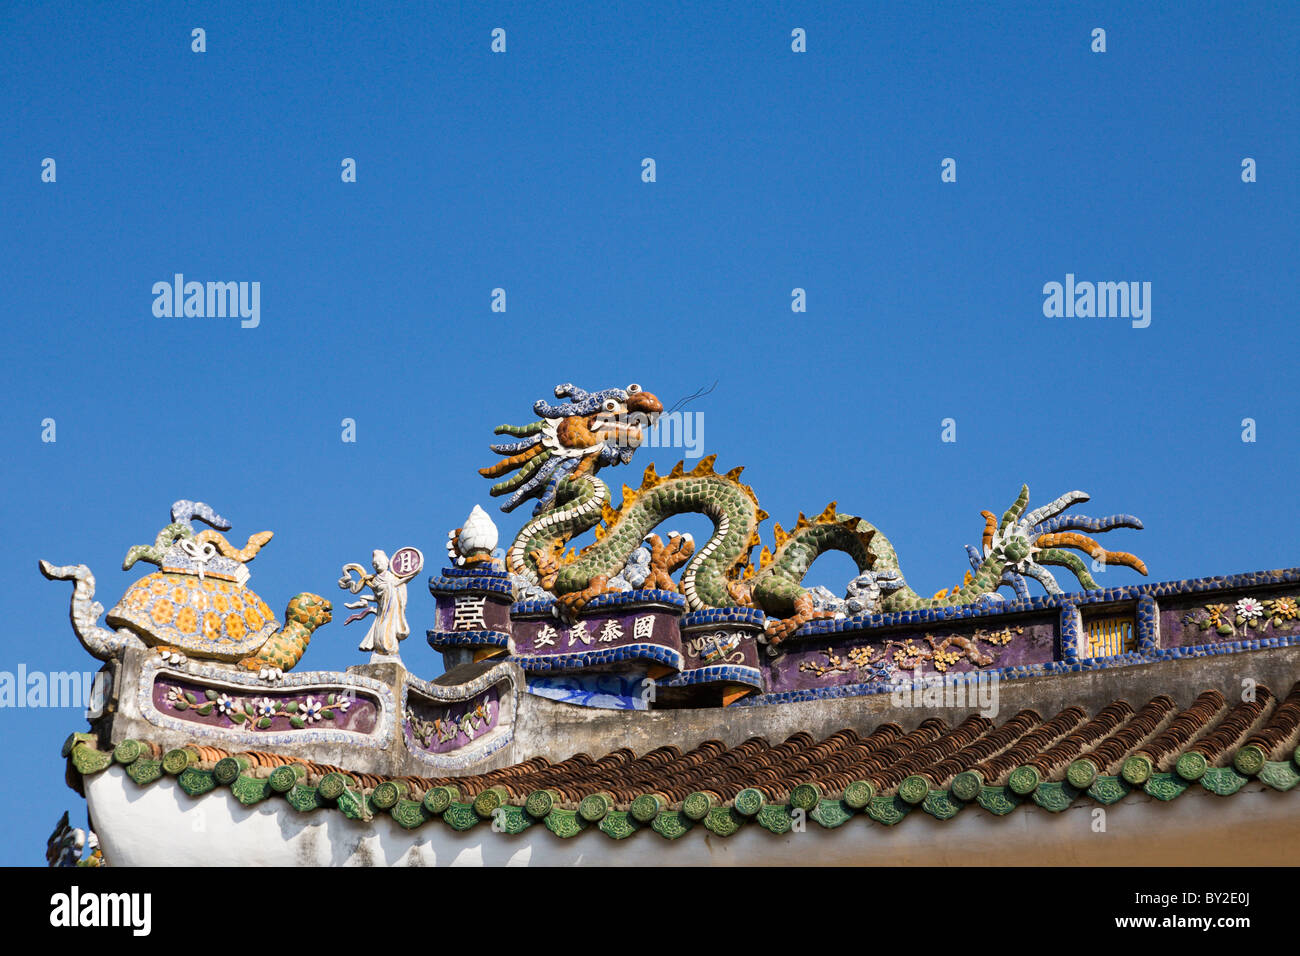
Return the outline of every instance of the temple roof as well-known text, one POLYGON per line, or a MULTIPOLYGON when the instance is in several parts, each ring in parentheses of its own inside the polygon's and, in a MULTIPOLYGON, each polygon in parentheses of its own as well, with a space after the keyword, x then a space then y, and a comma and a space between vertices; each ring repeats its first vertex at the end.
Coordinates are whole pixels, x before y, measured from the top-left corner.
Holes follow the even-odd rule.
POLYGON ((639 754, 623 747, 597 758, 581 752, 554 763, 541 756, 473 776, 388 778, 267 752, 238 752, 197 744, 166 751, 149 741, 124 740, 111 751, 101 750, 94 734, 73 734, 64 748, 71 770, 90 775, 116 762, 142 787, 169 774, 193 797, 225 785, 246 806, 279 795, 301 812, 333 806, 357 820, 387 813, 403 827, 414 828, 438 819, 461 831, 496 818, 494 830, 515 834, 539 822, 561 838, 595 826, 612 838, 624 838, 643 826, 672 839, 698 824, 725 837, 751 821, 774 833, 788 832, 804 814, 826 829, 838 826, 859 813, 891 826, 917 808, 939 820, 950 819, 968 805, 1001 817, 1026 802, 1057 813, 1081 798, 1112 805, 1135 790, 1168 802, 1194 786, 1227 797, 1254 778, 1281 792, 1300 782, 1300 681, 1284 698, 1260 684, 1248 700, 1228 701, 1218 689, 1205 689, 1184 709, 1163 693, 1139 702, 1118 699, 1092 710, 1073 704, 1052 715, 1027 709, 993 720, 975 713, 949 722, 933 716, 908 729, 892 721, 861 728, 847 727, 820 739, 800 731, 775 744, 756 736, 730 747, 709 739, 685 751, 668 745, 639 754))

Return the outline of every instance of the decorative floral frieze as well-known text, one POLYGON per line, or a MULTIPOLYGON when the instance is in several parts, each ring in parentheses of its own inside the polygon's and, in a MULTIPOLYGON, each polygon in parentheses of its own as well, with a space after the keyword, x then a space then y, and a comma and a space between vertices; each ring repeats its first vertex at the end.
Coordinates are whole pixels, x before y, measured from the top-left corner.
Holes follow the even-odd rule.
POLYGON ((829 650, 824 652, 825 662, 807 661, 800 663, 799 670, 823 677, 837 673, 856 673, 861 682, 889 681, 898 671, 912 671, 928 661, 941 674, 965 657, 976 668, 988 667, 996 661, 996 655, 981 648, 980 642, 996 647, 1006 646, 1025 631, 1024 627, 1007 627, 996 631, 976 630, 971 638, 951 634, 941 640, 928 632, 923 639, 929 647, 919 646, 911 636, 901 641, 889 640, 878 646, 865 645, 853 648, 843 657, 829 650))
POLYGON ((351 696, 337 693, 299 695, 294 697, 236 696, 210 688, 202 689, 202 700, 195 692, 176 685, 167 685, 161 706, 176 712, 191 711, 200 718, 216 715, 224 719, 227 726, 240 726, 257 730, 283 729, 284 724, 276 725, 278 720, 286 721, 289 727, 300 729, 322 720, 333 721, 340 714, 346 714, 357 699, 351 696))
POLYGON ((1241 636, 1251 631, 1262 632, 1270 627, 1275 629, 1294 627, 1300 615, 1300 599, 1294 596, 1281 596, 1272 598, 1242 597, 1233 604, 1220 603, 1204 605, 1187 613, 1182 620, 1185 625, 1196 626, 1202 631, 1213 629, 1221 636, 1241 636))

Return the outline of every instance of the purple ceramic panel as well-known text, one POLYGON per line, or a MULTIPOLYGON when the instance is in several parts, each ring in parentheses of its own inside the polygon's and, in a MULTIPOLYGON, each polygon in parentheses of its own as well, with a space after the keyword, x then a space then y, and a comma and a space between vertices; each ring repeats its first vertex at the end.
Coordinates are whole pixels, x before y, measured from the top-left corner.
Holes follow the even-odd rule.
POLYGON ((409 693, 403 723, 403 731, 409 748, 429 753, 442 754, 458 751, 488 733, 497 726, 500 714, 499 690, 496 685, 466 701, 445 703, 433 701, 419 696, 413 691, 409 693))
POLYGON ((881 635, 845 634, 826 639, 791 642, 784 646, 785 653, 769 664, 770 691, 777 692, 893 680, 900 669, 908 678, 916 673, 918 664, 921 674, 954 673, 1038 664, 1054 660, 1057 622, 1040 620, 997 627, 970 625, 900 630, 881 635), (947 661, 942 669, 935 666, 935 657, 943 654, 947 661))
POLYGON ((509 634, 511 629, 510 616, 510 595, 476 595, 471 593, 457 595, 439 594, 436 599, 436 631, 447 632, 488 630, 509 634))
POLYGON ((1300 634, 1300 589, 1265 592, 1223 592, 1183 598, 1164 598, 1160 600, 1160 640, 1162 648, 1170 648, 1256 640, 1300 634))
POLYGON ((569 626, 554 618, 515 621, 513 628, 514 653, 521 656, 556 656, 594 651, 612 650, 632 644, 653 644, 680 651, 681 645, 677 614, 656 609, 642 608, 588 616, 569 626))
POLYGON ((721 625, 715 627, 700 629, 693 629, 682 635, 682 649, 687 671, 706 666, 731 665, 759 667, 759 658, 755 630, 721 625))
POLYGON ((183 720, 218 728, 248 731, 280 732, 307 729, 327 729, 369 734, 376 728, 379 714, 377 700, 367 695, 344 687, 303 690, 268 690, 258 689, 238 690, 209 688, 197 683, 160 675, 152 686, 152 702, 159 712, 183 720))

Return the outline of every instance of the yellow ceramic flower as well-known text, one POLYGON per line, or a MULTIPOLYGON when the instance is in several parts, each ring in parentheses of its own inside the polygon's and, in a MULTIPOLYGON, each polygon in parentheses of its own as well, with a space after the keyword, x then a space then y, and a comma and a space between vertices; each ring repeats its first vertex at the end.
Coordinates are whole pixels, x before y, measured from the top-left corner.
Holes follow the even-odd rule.
POLYGON ((1274 615, 1285 620, 1290 620, 1300 616, 1300 605, 1298 605, 1296 599, 1292 597, 1281 597, 1273 600, 1272 603, 1274 615))

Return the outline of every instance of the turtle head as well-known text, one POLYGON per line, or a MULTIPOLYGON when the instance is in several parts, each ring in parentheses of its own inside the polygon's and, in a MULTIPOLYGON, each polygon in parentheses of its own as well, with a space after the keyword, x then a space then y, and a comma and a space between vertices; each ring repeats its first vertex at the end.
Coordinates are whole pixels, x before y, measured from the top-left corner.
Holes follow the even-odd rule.
POLYGON ((304 592, 295 596, 289 601, 285 615, 286 625, 291 622, 300 624, 312 631, 332 621, 332 606, 330 601, 314 593, 304 592))

